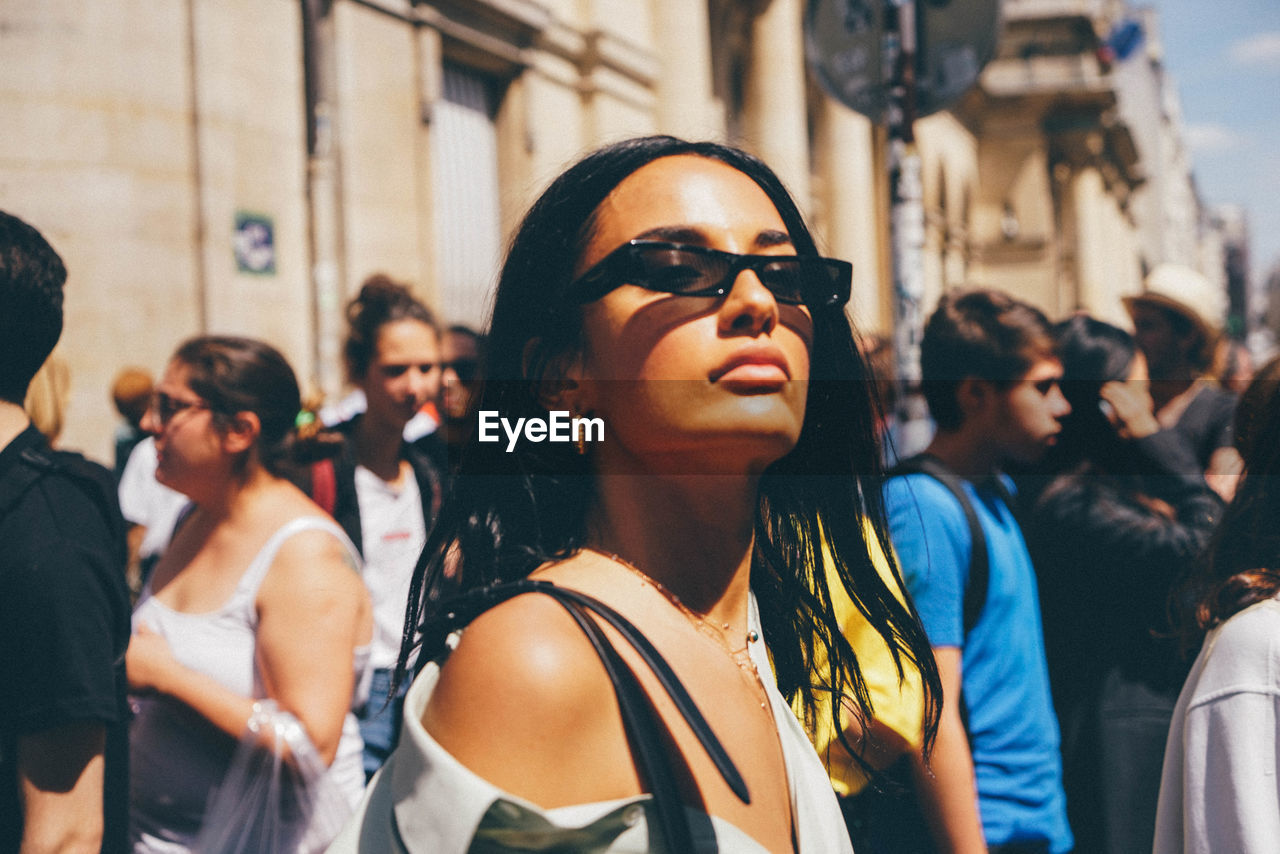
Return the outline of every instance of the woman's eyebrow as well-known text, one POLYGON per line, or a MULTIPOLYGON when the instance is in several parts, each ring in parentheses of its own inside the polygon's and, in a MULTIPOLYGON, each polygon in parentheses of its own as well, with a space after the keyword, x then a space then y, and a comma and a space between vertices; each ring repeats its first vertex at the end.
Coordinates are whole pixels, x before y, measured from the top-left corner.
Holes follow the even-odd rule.
POLYGON ((707 242, 707 237, 701 230, 695 227, 679 225, 681 226, 660 226, 645 231, 632 238, 638 240, 658 240, 668 242, 704 246, 707 242))
MULTIPOLYGON (((676 226, 660 226, 645 231, 632 238, 639 240, 655 240, 699 246, 708 245, 708 237, 700 228, 677 224, 676 226)), ((791 245, 793 241, 785 231, 768 229, 757 234, 754 240, 754 248, 767 248, 791 245)))
POLYGON ((773 230, 766 230, 758 234, 755 239, 755 245, 759 248, 767 248, 779 246, 791 245, 793 241, 789 235, 785 231, 773 230))

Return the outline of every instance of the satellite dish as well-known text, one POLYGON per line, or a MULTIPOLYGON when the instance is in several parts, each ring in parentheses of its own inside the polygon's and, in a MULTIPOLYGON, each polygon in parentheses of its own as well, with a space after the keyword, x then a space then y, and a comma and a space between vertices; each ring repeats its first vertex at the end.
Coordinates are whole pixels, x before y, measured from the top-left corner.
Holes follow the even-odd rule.
MULTIPOLYGON (((885 20, 891 0, 810 0, 805 19, 806 55, 818 81, 830 95, 852 109, 879 123, 884 123, 893 69, 886 67, 885 20)), ((977 82, 981 70, 995 55, 1001 23, 999 0, 917 0, 916 117, 922 117, 950 106, 977 82)))
POLYGON ((917 67, 917 115, 923 116, 946 108, 956 101, 976 83, 982 69, 995 55, 1001 26, 1000 0, 926 0, 917 17, 922 21, 918 37, 920 62, 917 67))
POLYGON ((846 106, 878 122, 882 121, 887 107, 890 69, 885 68, 884 34, 885 0, 810 0, 805 19, 805 43, 807 59, 820 84, 828 93, 846 106))

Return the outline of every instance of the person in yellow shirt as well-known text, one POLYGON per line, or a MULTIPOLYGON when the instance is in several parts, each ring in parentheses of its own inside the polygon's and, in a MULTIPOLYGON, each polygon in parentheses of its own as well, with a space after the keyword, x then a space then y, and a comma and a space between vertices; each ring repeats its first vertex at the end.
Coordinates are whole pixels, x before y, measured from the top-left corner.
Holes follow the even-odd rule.
MULTIPOLYGON (((924 741, 925 701, 920 671, 910 659, 902 658, 901 671, 880 635, 845 592, 838 580, 829 579, 835 614, 846 639, 857 654, 862 675, 874 709, 874 717, 866 732, 849 709, 842 717, 845 738, 840 738, 827 707, 819 711, 811 737, 839 797, 856 851, 863 853, 928 851, 927 826, 917 812, 911 781, 911 763, 920 757, 924 741)), ((868 525, 866 535, 869 551, 882 580, 904 605, 908 600, 884 550, 868 525)), ((824 545, 822 559, 830 575, 832 563, 824 545)), ((819 672, 826 664, 819 658, 819 672)))

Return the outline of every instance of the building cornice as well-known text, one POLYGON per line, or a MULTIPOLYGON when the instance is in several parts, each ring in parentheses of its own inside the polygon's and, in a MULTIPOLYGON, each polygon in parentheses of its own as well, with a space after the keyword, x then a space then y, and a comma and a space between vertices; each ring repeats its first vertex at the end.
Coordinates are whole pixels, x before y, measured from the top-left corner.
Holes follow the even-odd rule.
POLYGON ((601 71, 612 72, 646 88, 655 86, 660 70, 657 57, 650 51, 609 31, 598 29, 582 31, 556 21, 540 34, 537 47, 573 64, 584 80, 591 78, 601 71))

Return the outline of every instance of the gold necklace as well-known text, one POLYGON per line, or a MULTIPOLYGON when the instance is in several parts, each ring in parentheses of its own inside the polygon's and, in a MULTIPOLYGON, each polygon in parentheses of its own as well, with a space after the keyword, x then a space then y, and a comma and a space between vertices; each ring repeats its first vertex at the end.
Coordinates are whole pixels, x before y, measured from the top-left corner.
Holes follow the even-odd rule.
POLYGON ((731 647, 726 635, 732 626, 726 621, 719 628, 681 601, 678 596, 629 561, 617 555, 590 548, 594 552, 607 558, 630 572, 657 592, 693 625, 696 631, 710 639, 726 652, 741 672, 753 682, 765 698, 760 704, 763 709, 768 709, 768 693, 750 652, 750 645, 759 641, 759 633, 752 628, 747 631, 744 645, 736 650, 731 647))

